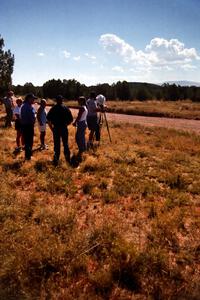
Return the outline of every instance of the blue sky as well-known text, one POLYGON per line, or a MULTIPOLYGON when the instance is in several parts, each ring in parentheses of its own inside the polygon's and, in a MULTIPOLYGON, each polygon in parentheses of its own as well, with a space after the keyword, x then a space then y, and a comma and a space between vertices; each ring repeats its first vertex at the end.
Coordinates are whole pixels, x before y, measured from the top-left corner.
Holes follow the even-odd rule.
POLYGON ((35 85, 41 85, 49 79, 75 79, 88 85, 106 82, 111 83, 121 80, 159 83, 170 80, 187 80, 200 81, 200 41, 199 37, 200 21, 200 0, 103 0, 99 1, 85 0, 0 0, 0 33, 5 42, 5 49, 10 49, 15 56, 15 63, 13 77, 13 84, 23 84, 30 81, 35 85))

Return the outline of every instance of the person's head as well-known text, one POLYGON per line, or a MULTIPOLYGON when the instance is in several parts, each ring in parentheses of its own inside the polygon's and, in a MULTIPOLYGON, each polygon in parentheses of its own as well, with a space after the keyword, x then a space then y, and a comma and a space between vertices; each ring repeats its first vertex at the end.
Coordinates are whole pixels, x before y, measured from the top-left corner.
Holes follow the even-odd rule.
POLYGON ((21 106, 23 102, 21 98, 19 98, 16 100, 17 106, 21 107, 19 106, 21 106))
POLYGON ((30 103, 28 104, 33 104, 34 102, 37 98, 33 93, 30 93, 26 95, 25 98, 25 102, 30 103))
POLYGON ((14 96, 14 92, 12 91, 8 91, 7 96, 10 97, 14 96))
POLYGON ((84 96, 80 96, 78 99, 78 103, 80 106, 85 105, 86 105, 86 98, 84 96))
POLYGON ((93 90, 90 94, 90 98, 93 99, 97 98, 96 97, 96 94, 93 90))
POLYGON ((100 94, 96 97, 96 99, 97 105, 101 108, 105 107, 105 105, 106 99, 104 95, 100 94))
POLYGON ((56 98, 56 100, 57 104, 61 105, 63 102, 64 97, 62 95, 58 95, 56 98))
POLYGON ((42 107, 46 107, 46 99, 41 99, 40 104, 42 107))

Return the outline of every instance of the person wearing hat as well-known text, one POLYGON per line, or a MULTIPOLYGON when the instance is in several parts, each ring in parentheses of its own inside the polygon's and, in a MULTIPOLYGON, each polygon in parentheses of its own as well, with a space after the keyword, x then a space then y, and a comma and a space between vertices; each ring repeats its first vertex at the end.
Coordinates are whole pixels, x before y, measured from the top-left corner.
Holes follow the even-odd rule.
POLYGON ((40 134, 40 141, 41 145, 40 146, 40 150, 44 150, 49 148, 48 147, 45 143, 46 128, 47 118, 46 116, 47 114, 45 107, 46 107, 46 101, 45 99, 41 99, 40 104, 40 106, 37 112, 37 117, 38 123, 40 134))
POLYGON ((63 144, 64 150, 64 154, 66 161, 70 163, 70 152, 68 144, 68 130, 67 126, 73 122, 73 118, 71 112, 67 106, 63 105, 63 99, 64 99, 62 95, 58 95, 56 98, 56 105, 53 106, 50 110, 47 115, 47 119, 49 126, 52 131, 53 135, 54 147, 54 154, 53 163, 55 166, 58 165, 60 154, 60 148, 61 138, 63 144))
POLYGON ((24 138, 25 150, 25 158, 26 160, 30 160, 32 155, 32 151, 34 135, 34 126, 36 117, 35 116, 35 110, 33 106, 34 100, 38 98, 32 93, 30 93, 26 95, 24 102, 21 108, 20 114, 22 133, 24 138))
POLYGON ((7 95, 3 100, 3 101, 5 108, 6 112, 5 127, 11 127, 12 125, 13 113, 14 105, 13 100, 14 92, 12 91, 8 91, 7 95))

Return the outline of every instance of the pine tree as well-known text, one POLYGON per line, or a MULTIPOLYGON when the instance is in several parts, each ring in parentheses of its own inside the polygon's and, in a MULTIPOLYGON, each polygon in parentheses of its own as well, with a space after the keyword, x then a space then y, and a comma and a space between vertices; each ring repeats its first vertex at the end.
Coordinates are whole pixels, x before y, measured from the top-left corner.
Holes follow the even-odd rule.
POLYGON ((11 76, 13 72, 14 62, 14 56, 11 52, 10 50, 5 51, 4 48, 4 39, 3 39, 0 34, 0 95, 4 93, 6 90, 10 89, 12 84, 12 80, 11 76))

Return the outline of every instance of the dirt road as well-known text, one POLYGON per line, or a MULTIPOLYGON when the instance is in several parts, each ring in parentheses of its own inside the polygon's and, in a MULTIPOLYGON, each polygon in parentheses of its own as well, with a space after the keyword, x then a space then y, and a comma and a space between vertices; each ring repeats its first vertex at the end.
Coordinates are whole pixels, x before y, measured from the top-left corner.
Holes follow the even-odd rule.
MULTIPOLYGON (((145 126, 156 127, 162 127, 173 128, 173 129, 186 131, 193 132, 200 134, 200 120, 189 120, 187 119, 169 118, 152 117, 128 115, 122 114, 106 113, 106 115, 108 122, 114 121, 115 122, 125 123, 138 124, 145 126)), ((70 108, 74 116, 76 116, 79 110, 70 108)), ((46 109, 49 110, 49 107, 46 109)))
POLYGON ((200 134, 200 121, 198 120, 179 119, 171 118, 167 118, 149 117, 137 116, 113 114, 107 114, 107 120, 127 123, 138 124, 146 126, 150 126, 163 127, 171 128, 179 130, 188 131, 193 131, 200 134))
MULTIPOLYGON (((137 124, 143 125, 148 127, 148 126, 173 128, 173 129, 186 131, 195 132, 199 134, 200 134, 200 120, 194 120, 182 119, 170 118, 150 117, 138 116, 121 114, 107 113, 106 114, 108 122, 110 121, 126 123, 137 124)), ((72 109, 74 116, 78 112, 74 109, 72 109)))

